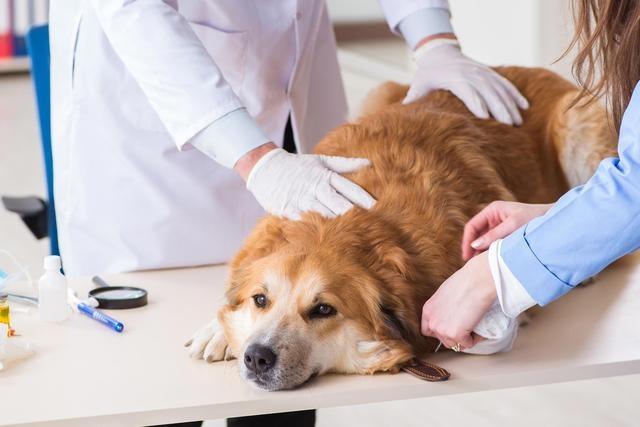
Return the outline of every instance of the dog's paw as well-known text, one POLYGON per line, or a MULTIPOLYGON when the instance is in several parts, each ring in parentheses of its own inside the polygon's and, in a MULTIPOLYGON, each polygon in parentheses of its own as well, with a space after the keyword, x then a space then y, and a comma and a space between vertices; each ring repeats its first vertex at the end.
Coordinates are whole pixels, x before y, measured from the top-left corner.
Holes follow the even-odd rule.
POLYGON ((222 328, 215 319, 197 331, 194 335, 185 345, 191 358, 198 359, 203 359, 209 363, 226 359, 228 344, 222 328))

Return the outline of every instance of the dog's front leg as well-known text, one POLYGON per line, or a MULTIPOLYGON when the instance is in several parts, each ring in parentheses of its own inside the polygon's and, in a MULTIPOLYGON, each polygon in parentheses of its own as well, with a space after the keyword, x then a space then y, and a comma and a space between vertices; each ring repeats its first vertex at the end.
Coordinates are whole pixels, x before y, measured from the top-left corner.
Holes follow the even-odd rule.
POLYGON ((197 331, 189 341, 185 345, 189 353, 190 357, 197 359, 201 358, 210 363, 216 361, 227 360, 232 358, 228 353, 228 343, 223 329, 216 319, 215 319, 197 331))

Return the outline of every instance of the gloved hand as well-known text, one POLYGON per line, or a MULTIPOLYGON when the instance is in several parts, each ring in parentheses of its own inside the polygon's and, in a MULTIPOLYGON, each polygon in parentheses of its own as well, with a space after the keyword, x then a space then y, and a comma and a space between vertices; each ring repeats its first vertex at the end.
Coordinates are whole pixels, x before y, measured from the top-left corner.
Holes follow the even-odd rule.
POLYGON ((291 154, 280 148, 270 151, 259 159, 251 170, 247 180, 247 187, 267 212, 292 219, 299 219, 302 212, 315 211, 329 218, 344 214, 355 205, 368 209, 375 205, 375 200, 361 187, 339 174, 353 172, 369 164, 369 160, 360 158, 350 158, 320 155, 301 155, 291 154))
POLYGON ((440 89, 449 90, 460 99, 473 114, 479 118, 485 119, 489 118, 489 112, 496 120, 509 125, 522 125, 522 118, 518 108, 527 109, 529 105, 527 101, 512 83, 487 66, 471 59, 463 54, 457 44, 452 40, 433 40, 418 48, 414 53, 414 58, 417 64, 417 71, 413 82, 403 103, 406 104, 417 100, 434 90, 440 89))

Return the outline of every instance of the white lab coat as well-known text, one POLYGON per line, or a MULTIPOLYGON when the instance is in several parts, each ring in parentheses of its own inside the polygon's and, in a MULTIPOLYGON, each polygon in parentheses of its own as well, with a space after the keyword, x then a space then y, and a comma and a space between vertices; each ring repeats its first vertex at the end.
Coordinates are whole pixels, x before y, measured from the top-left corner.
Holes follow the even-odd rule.
MULTIPOLYGON (((54 190, 61 252, 67 274, 88 274, 189 266, 225 262, 232 256, 263 211, 237 175, 191 147, 188 141, 211 122, 244 105, 270 139, 281 146, 287 116, 291 116, 298 152, 309 153, 322 136, 345 119, 347 111, 336 55, 335 42, 323 0, 223 0, 209 1, 109 0, 61 1, 52 1, 50 21, 54 190)), ((444 0, 402 1, 417 8, 444 0)), ((383 8, 398 13, 393 1, 383 1, 383 8)))

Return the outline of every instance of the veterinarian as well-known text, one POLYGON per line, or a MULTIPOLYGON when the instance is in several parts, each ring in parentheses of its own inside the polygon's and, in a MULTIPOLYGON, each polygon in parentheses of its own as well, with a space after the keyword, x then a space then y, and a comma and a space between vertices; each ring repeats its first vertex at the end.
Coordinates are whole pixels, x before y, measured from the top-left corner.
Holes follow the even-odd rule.
MULTIPOLYGON (((356 205, 369 209, 375 202, 366 191, 340 175, 368 165, 368 160, 308 155, 324 134, 347 119, 347 109, 331 24, 323 1, 223 0, 211 2, 163 1, 79 0, 52 3, 50 20, 53 159, 58 233, 66 274, 77 275, 202 265, 228 261, 264 211, 296 219, 304 211, 316 211, 328 217, 339 215, 356 205)), ((507 81, 489 68, 463 55, 452 31, 447 0, 380 0, 392 31, 402 34, 416 55, 417 73, 405 102, 409 102, 436 89, 451 89, 478 118, 493 117, 509 125, 522 123, 518 108, 527 108, 527 100, 507 81)), ((290 426, 314 423, 307 415, 286 421, 290 426)), ((273 423, 284 423, 282 416, 275 416, 273 423)), ((255 422, 267 425, 264 417, 255 422)))
POLYGON ((470 260, 463 268, 450 277, 424 305, 422 317, 422 334, 436 337, 446 346, 459 351, 473 347, 481 338, 471 332, 497 297, 505 314, 514 318, 532 305, 546 305, 571 291, 576 285, 598 273, 611 263, 640 247, 640 83, 640 3, 632 0, 611 0, 595 2, 580 0, 576 2, 577 32, 572 45, 577 44, 581 49, 574 64, 574 71, 583 88, 581 102, 598 102, 596 98, 605 94, 609 104, 612 122, 619 134, 618 157, 603 160, 593 176, 585 185, 572 189, 552 205, 533 205, 502 201, 492 203, 471 219, 465 227, 462 245, 463 258, 470 260))
MULTIPOLYGON (((52 92, 52 123, 56 206, 60 245, 67 273, 73 275, 201 265, 228 261, 263 212, 295 218, 305 211, 317 211, 326 216, 340 215, 355 205, 370 207, 375 201, 362 188, 339 175, 369 164, 365 159, 328 158, 308 154, 324 134, 346 120, 347 109, 331 26, 323 1, 228 1, 196 2, 95 0, 79 2, 53 2, 51 10, 52 92), (283 140, 288 122, 291 127, 291 139, 283 140)), ((511 84, 485 66, 464 56, 455 42, 446 0, 388 1, 380 2, 392 29, 403 34, 410 46, 423 48, 407 102, 437 88, 451 89, 480 117, 492 116, 510 125, 522 122, 518 109, 527 103, 511 84)))

